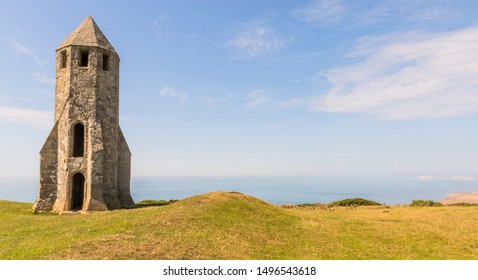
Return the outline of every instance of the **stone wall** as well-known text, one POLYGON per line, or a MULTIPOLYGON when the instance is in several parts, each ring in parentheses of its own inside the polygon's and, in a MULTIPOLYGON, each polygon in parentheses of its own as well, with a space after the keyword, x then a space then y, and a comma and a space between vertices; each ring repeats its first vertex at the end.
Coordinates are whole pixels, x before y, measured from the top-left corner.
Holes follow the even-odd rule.
POLYGON ((40 152, 40 172, 39 195, 33 206, 34 212, 40 212, 51 211, 57 198, 57 180, 58 158, 57 150, 58 144, 57 123, 51 131, 40 152))

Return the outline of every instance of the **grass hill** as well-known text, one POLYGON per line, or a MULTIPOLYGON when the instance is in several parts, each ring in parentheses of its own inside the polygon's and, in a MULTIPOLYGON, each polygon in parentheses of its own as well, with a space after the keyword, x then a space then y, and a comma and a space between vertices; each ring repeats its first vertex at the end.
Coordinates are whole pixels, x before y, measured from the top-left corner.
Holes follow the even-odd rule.
POLYGON ((244 194, 227 192, 215 192, 195 196, 164 206, 143 207, 135 209, 98 212, 82 215, 31 214, 31 204, 4 201, 0 201, 0 259, 478 259, 478 207, 436 207, 426 208, 371 206, 361 206, 354 210, 339 206, 336 211, 303 208, 285 209, 244 194))

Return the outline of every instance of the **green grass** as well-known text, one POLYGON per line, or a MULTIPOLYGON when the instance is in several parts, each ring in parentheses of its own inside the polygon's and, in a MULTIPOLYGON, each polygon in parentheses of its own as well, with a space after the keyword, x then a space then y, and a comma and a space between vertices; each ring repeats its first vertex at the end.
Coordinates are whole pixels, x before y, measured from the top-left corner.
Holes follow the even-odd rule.
POLYGON ((354 210, 341 206, 334 211, 311 208, 281 208, 240 193, 215 192, 191 197, 171 204, 133 209, 89 213, 85 215, 60 215, 46 214, 32 215, 31 204, 0 201, 0 259, 478 259, 478 207, 404 207, 362 206, 354 210))

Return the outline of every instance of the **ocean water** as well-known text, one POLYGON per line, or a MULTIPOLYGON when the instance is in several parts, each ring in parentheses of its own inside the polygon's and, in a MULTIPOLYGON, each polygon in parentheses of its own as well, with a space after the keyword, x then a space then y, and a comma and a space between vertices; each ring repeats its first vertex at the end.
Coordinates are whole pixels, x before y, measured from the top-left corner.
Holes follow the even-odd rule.
MULTIPOLYGON (((136 202, 147 199, 181 199, 194 195, 214 191, 237 191, 251 195, 274 204, 301 203, 329 202, 347 198, 360 197, 391 205, 407 203, 417 199, 428 199, 439 201, 445 198, 447 193, 478 191, 478 181, 425 181, 414 178, 337 178, 315 177, 270 177, 256 176, 254 177, 133 177, 131 181, 131 191, 133 198, 136 202)), ((0 178, 0 200, 7 200, 27 202, 34 202, 38 193, 38 178, 0 178)))

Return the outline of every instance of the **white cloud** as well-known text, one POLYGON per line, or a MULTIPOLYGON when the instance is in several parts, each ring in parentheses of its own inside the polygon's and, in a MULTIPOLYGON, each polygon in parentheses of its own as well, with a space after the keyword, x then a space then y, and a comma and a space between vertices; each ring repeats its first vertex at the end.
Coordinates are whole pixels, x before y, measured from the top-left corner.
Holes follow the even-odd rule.
POLYGON ((433 181, 441 181, 445 180, 458 181, 478 181, 478 177, 468 176, 419 176, 418 180, 433 181))
POLYGON ((177 102, 174 104, 165 104, 168 106, 174 105, 178 105, 182 104, 187 101, 188 97, 188 94, 184 93, 177 92, 175 89, 169 86, 167 86, 162 89, 161 90, 159 94, 161 97, 166 98, 174 99, 177 102))
POLYGON ((48 76, 44 73, 35 72, 33 75, 33 79, 38 82, 50 85, 55 85, 56 80, 54 79, 56 78, 50 77, 48 76))
POLYGON ((245 107, 248 109, 252 109, 265 104, 269 103, 269 99, 268 95, 267 90, 263 89, 258 89, 247 93, 246 98, 247 103, 246 101, 245 107))
POLYGON ((237 58, 252 58, 275 52, 281 49, 285 46, 285 41, 275 29, 269 26, 265 20, 254 20, 240 26, 235 32, 232 38, 227 41, 225 45, 233 49, 237 58))
POLYGON ((26 55, 32 58, 38 66, 42 67, 46 65, 46 60, 40 57, 31 49, 27 47, 15 40, 10 38, 7 38, 3 40, 5 40, 15 52, 25 55, 26 55))
POLYGON ((43 111, 39 110, 27 109, 5 106, 0 105, 0 122, 13 123, 22 124, 26 124, 33 127, 43 129, 47 129, 51 127, 53 119, 52 112, 43 111))
POLYGON ((348 65, 332 69, 319 73, 331 83, 331 87, 324 95, 314 98, 310 105, 310 110, 318 112, 357 113, 366 114, 379 119, 395 120, 437 118, 451 117, 474 113, 478 113, 478 37, 478 27, 453 32, 433 34, 415 33, 397 34, 375 37, 367 37, 360 40, 354 51, 348 54, 352 62, 348 65))

